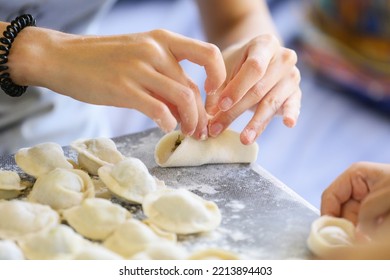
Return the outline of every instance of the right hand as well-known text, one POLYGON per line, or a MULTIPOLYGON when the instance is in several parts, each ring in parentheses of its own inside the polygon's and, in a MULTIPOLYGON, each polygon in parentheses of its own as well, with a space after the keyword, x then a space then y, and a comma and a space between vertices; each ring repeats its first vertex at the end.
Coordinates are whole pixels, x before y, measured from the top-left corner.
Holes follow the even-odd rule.
POLYGON ((183 133, 198 138, 208 135, 207 127, 208 119, 198 88, 195 84, 186 74, 180 65, 180 61, 186 59, 199 65, 204 66, 207 76, 205 87, 206 92, 212 92, 219 88, 226 78, 226 71, 222 55, 215 45, 188 38, 165 30, 156 30, 143 33, 112 36, 86 36, 72 35, 41 28, 25 28, 19 35, 13 46, 9 62, 14 82, 23 85, 33 85, 46 87, 54 91, 88 103, 137 109, 155 121, 166 132, 173 130, 179 121, 183 133))
POLYGON ((375 239, 388 238, 390 231, 390 164, 363 162, 354 164, 344 172, 323 192, 321 204, 321 214, 345 218, 356 224, 359 231, 368 236, 375 239))

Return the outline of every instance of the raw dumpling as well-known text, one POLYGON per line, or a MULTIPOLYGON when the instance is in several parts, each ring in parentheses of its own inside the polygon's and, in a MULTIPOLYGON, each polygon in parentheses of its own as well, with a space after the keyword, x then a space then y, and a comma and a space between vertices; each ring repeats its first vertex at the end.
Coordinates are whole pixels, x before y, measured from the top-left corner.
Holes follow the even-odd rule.
POLYGON ((103 181, 110 191, 119 197, 131 202, 141 203, 147 194, 156 190, 159 186, 157 180, 151 175, 143 162, 139 159, 130 157, 123 160, 114 165, 105 165, 98 170, 99 177, 103 181))
POLYGON ((235 254, 231 252, 222 249, 216 248, 209 248, 205 249, 202 249, 197 251, 190 255, 188 259, 191 260, 239 260, 240 258, 235 254))
POLYGON ((146 196, 142 205, 145 214, 148 218, 149 222, 154 224, 164 230, 180 234, 189 234, 210 231, 218 227, 221 221, 221 215, 218 207, 214 202, 205 200, 199 196, 185 189, 170 189, 166 188, 153 192, 146 196))
POLYGON ((99 177, 95 176, 94 175, 91 179, 93 183, 94 187, 95 197, 100 198, 106 199, 110 199, 112 198, 112 194, 104 183, 99 177))
POLYGON ((63 211, 63 216, 70 226, 71 226, 80 234, 87 238, 95 240, 104 240, 121 224, 131 217, 131 214, 123 207, 108 200, 99 198, 87 198, 79 205, 63 211))
POLYGON ((154 243, 150 245, 144 250, 136 254, 131 258, 134 260, 183 260, 187 258, 188 252, 181 246, 175 243, 171 242, 162 242, 160 243, 154 243))
POLYGON ((122 154, 118 151, 114 141, 108 138, 98 138, 94 139, 80 139, 73 142, 70 146, 78 152, 78 163, 81 168, 85 170, 89 173, 93 175, 97 175, 100 167, 107 164, 114 164, 120 161, 124 158, 122 154))
POLYGON ((25 185, 21 185, 21 181, 19 176, 17 172, 11 171, 0 170, 0 190, 22 190, 26 188, 26 186, 25 185))
POLYGON ((30 236, 19 241, 19 245, 27 259, 34 260, 57 260, 74 259, 83 249, 87 244, 89 242, 80 235, 73 231, 73 229, 65 225, 60 224, 52 229, 30 236))
POLYGON ((74 259, 77 260, 118 260, 123 259, 121 256, 105 247, 100 244, 90 242, 90 243, 85 245, 82 250, 78 253, 76 255, 74 259))
POLYGON ((63 150, 61 146, 55 143, 49 142, 39 144, 33 147, 20 149, 15 155, 15 160, 17 164, 23 171, 32 176, 36 178, 47 173, 56 168, 73 169, 73 165, 68 161, 64 154, 63 150))
POLYGON ((65 209, 78 205, 86 198, 93 197, 94 195, 94 188, 91 180, 88 174, 81 170, 56 168, 47 174, 40 176, 36 181, 28 197, 28 200, 34 202, 49 205, 56 210, 65 209))
POLYGON ((104 241, 103 245, 109 249, 119 254, 125 258, 131 258, 135 254, 144 250, 150 245, 155 243, 168 242, 159 236, 145 224, 138 220, 134 219, 129 219, 115 230, 113 234, 104 241))
POLYGON ((342 247, 348 247, 353 245, 355 241, 355 227, 353 223, 346 219, 342 218, 333 217, 324 215, 315 220, 312 224, 310 234, 307 241, 307 244, 310 250, 316 255, 321 258, 327 258, 333 253, 335 249, 342 247))
POLYGON ((22 251, 16 244, 14 241, 8 240, 0 240, 0 260, 23 260, 25 259, 22 251))
POLYGON ((257 160, 258 146, 256 142, 250 145, 245 145, 241 143, 239 133, 230 130, 226 130, 216 138, 211 138, 211 137, 204 141, 200 141, 196 140, 191 137, 185 137, 178 131, 174 131, 163 136, 157 144, 155 150, 155 160, 158 165, 162 167, 187 166, 197 166, 205 164, 228 163, 250 163, 257 160))
POLYGON ((0 200, 4 199, 8 200, 13 199, 18 197, 21 193, 19 190, 1 190, 0 188, 0 200))
POLYGON ((11 171, 0 170, 0 199, 11 199, 16 197, 20 195, 21 191, 27 187, 26 183, 22 185, 18 173, 11 171))
POLYGON ((57 225, 60 221, 58 213, 46 205, 44 205, 18 200, 6 201, 0 201, 0 239, 6 239, 17 240, 31 234, 34 234, 40 232, 57 225))

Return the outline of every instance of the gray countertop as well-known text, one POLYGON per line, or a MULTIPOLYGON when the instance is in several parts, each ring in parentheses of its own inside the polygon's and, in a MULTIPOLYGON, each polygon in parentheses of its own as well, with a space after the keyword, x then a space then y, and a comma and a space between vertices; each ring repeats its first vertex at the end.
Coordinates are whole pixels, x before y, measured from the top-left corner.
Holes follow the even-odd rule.
MULTIPOLYGON (((167 186, 188 189, 208 200, 212 200, 219 206, 222 216, 222 224, 212 233, 184 236, 179 236, 179 242, 192 251, 208 247, 225 249, 236 253, 246 259, 309 259, 313 258, 306 245, 306 240, 309 234, 311 224, 319 215, 316 209, 257 164, 229 164, 207 165, 197 167, 161 168, 154 162, 154 147, 163 134, 157 129, 152 129, 144 132, 120 137, 113 139, 116 143, 119 150, 125 155, 139 158, 146 164, 151 174, 164 181, 167 186)), ((16 165, 12 156, 0 158, 0 169, 17 170, 22 177, 26 177, 16 165)), ((114 199, 114 201, 121 204, 140 217, 142 213, 139 206, 129 205, 114 199)), ((77 155, 66 146, 65 153, 71 158, 77 155)))

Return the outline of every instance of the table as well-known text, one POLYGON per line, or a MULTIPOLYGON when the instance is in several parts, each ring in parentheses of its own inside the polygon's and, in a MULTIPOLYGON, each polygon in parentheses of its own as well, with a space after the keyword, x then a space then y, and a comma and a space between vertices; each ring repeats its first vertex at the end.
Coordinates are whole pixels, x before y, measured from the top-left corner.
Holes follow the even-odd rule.
MULTIPOLYGON (((269 260, 282 259, 312 259, 313 257, 306 245, 306 240, 309 234, 311 224, 319 215, 318 210, 257 164, 218 164, 193 167, 160 168, 154 161, 154 147, 163 134, 159 129, 151 129, 143 132, 124 136, 113 139, 122 155, 136 157, 142 160, 149 169, 151 174, 164 181, 167 186, 175 188, 185 188, 208 200, 212 200, 219 206, 222 216, 221 225, 215 230, 209 233, 184 236, 179 236, 179 242, 192 251, 209 247, 225 249, 238 254, 245 259, 265 259, 269 260)), ((13 156, 0 157, 0 169, 19 171, 22 178, 29 178, 16 166, 13 156)), ((124 203, 114 198, 115 202, 120 203, 134 213, 136 217, 142 217, 141 207, 124 203)), ((76 153, 68 147, 64 147, 65 154, 71 158, 76 159, 76 153)))

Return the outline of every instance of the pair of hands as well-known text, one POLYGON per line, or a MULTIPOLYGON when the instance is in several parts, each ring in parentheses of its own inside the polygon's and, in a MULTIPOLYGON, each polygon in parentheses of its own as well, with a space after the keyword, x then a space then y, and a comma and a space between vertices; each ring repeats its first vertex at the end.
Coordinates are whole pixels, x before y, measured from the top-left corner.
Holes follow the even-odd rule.
POLYGON ((390 231, 390 164, 375 163, 367 162, 360 162, 352 165, 343 173, 323 192, 321 204, 321 214, 345 218, 353 222, 357 227, 358 231, 372 239, 379 240, 388 240, 388 236, 390 231))
POLYGON ((55 33, 45 49, 45 55, 49 57, 51 69, 47 69, 44 83, 38 84, 85 102, 137 109, 155 121, 161 129, 167 132, 172 130, 180 123, 182 132, 198 139, 204 139, 210 136, 215 137, 230 125, 237 117, 251 107, 254 111, 253 117, 242 131, 240 140, 245 144, 250 144, 261 134, 274 115, 283 114, 285 126, 291 127, 295 125, 299 114, 301 94, 299 86, 300 74, 296 66, 297 58, 295 51, 282 47, 276 37, 269 35, 261 35, 247 42, 229 47, 221 53, 215 45, 192 39, 164 30, 154 30, 149 32, 117 36, 89 37, 55 33), (178 63, 185 59, 204 67, 207 75, 204 87, 207 94, 205 105, 203 102, 198 87, 187 75, 178 63))

